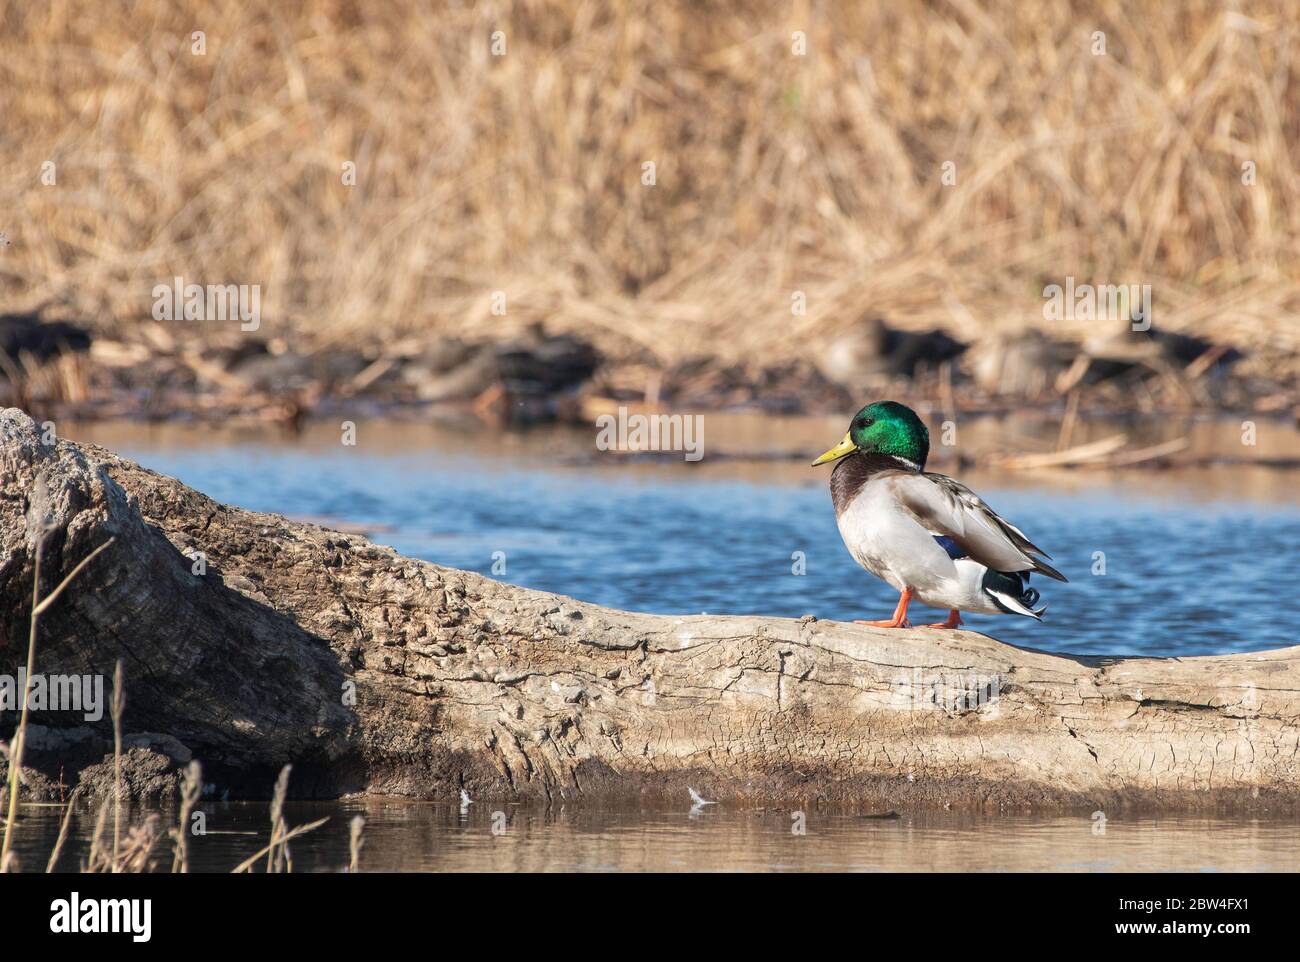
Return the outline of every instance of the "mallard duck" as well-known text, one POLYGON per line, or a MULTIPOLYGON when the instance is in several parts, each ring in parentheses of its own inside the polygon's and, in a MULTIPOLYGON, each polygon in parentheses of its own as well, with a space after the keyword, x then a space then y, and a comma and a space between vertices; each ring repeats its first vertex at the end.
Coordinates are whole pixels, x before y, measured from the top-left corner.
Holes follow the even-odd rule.
POLYGON ((856 562, 900 591, 900 598, 892 619, 855 622, 886 628, 911 627, 906 615, 910 601, 950 610, 946 621, 924 627, 955 629, 962 624, 959 612, 1008 613, 1040 619, 1047 606, 1035 609, 1040 593, 1027 585, 1033 571, 1063 582, 1068 580, 1043 559, 1050 557, 967 487, 946 476, 924 471, 929 451, 929 430, 913 410, 895 401, 881 401, 867 405, 854 416, 843 439, 813 462, 813 466, 838 461, 829 482, 841 538, 856 562))
POLYGON ((967 350, 967 345, 938 330, 919 332, 892 328, 883 319, 867 314, 832 342, 821 358, 820 367, 823 373, 833 381, 845 386, 861 383, 864 377, 887 378, 891 376, 915 376, 919 363, 925 362, 932 367, 957 357, 967 350))

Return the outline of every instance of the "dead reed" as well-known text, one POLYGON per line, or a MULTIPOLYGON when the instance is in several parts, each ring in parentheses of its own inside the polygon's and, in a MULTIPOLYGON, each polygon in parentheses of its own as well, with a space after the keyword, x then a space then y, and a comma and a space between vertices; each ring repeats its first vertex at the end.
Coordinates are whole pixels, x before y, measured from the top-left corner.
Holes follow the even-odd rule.
POLYGON ((192 760, 186 768, 181 785, 181 802, 177 828, 171 831, 175 845, 172 872, 184 874, 189 873, 188 840, 190 828, 190 816, 202 795, 201 764, 196 760, 192 760))
MULTIPOLYGON (((33 586, 28 645, 25 665, 26 677, 29 684, 35 673, 40 617, 91 561, 114 542, 113 537, 92 551, 68 573, 48 595, 41 597, 41 568, 46 541, 52 530, 48 517, 48 494, 44 474, 37 474, 28 512, 29 527, 33 535, 33 586)), ((30 706, 24 689, 18 727, 9 747, 8 768, 7 807, 3 838, 0 844, 0 873, 9 870, 12 844, 21 787, 21 770, 28 727, 30 706)))
POLYGON ((350 858, 348 872, 354 874, 359 871, 359 860, 364 841, 363 836, 365 821, 364 817, 357 815, 350 821, 350 858))
POLYGON ((122 739, 122 718, 125 697, 122 673, 122 661, 118 658, 115 665, 111 714, 114 732, 114 771, 113 794, 113 814, 114 830, 113 837, 114 871, 116 871, 116 854, 120 848, 122 779, 121 773, 122 739))
MULTIPOLYGON (((961 0, 937 3, 600 3, 588 0, 431 5, 410 0, 357 8, 323 0, 276 6, 213 0, 111 4, 77 0, 52 5, 8 4, 0 15, 1 208, 7 215, 0 298, 27 306, 50 299, 113 328, 149 315, 152 287, 177 275, 198 283, 261 283, 266 334, 307 346, 414 334, 505 333, 538 319, 592 336, 610 356, 669 360, 695 353, 779 359, 810 351, 869 309, 905 326, 941 324, 968 338, 992 327, 1042 326, 1042 287, 1071 273, 1104 283, 1152 282, 1159 324, 1277 353, 1300 351, 1300 177, 1297 173, 1300 18, 1293 0, 1176 3, 961 0), (506 317, 489 311, 496 290, 508 294, 506 317), (791 316, 792 292, 807 295, 807 315, 791 316)), ((1059 322, 1056 332, 1083 336, 1088 322, 1059 322)))
MULTIPOLYGON (((152 812, 136 825, 126 825, 123 837, 122 798, 123 719, 125 704, 123 662, 116 660, 110 711, 114 730, 111 846, 105 837, 110 805, 106 800, 99 806, 88 855, 81 865, 81 872, 136 873, 154 870, 153 851, 166 833, 175 840, 172 872, 188 872, 188 846, 189 816, 202 794, 201 771, 198 761, 191 762, 182 778, 179 828, 163 833, 160 816, 152 812)), ((43 598, 40 593, 45 544, 53 529, 48 518, 48 493, 43 475, 37 474, 27 519, 33 534, 33 589, 25 676, 29 683, 35 674, 40 617, 95 557, 115 543, 113 537, 89 553, 43 598)), ((271 808, 271 843, 233 871, 248 871, 264 854, 267 858, 267 871, 292 872, 292 860, 288 841, 323 825, 328 817, 289 829, 283 815, 291 766, 285 765, 277 780, 271 808)), ((24 690, 18 727, 8 747, 8 775, 3 840, 0 850, 0 874, 21 869, 12 846, 16 833, 24 744, 28 732, 29 702, 24 690)), ((54 871, 65 844, 81 790, 77 788, 67 802, 57 839, 46 864, 46 872, 54 871)), ((355 871, 360 847, 359 828, 354 822, 352 827, 350 871, 355 871)))

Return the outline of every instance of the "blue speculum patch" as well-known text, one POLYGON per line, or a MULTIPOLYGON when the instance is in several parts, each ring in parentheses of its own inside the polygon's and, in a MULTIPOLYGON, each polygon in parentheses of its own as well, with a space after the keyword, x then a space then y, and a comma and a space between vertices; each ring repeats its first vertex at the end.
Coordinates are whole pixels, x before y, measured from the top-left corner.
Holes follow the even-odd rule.
POLYGON ((934 535, 936 541, 947 553, 951 559, 955 560, 967 557, 967 553, 964 549, 957 545, 955 541, 948 536, 934 535))

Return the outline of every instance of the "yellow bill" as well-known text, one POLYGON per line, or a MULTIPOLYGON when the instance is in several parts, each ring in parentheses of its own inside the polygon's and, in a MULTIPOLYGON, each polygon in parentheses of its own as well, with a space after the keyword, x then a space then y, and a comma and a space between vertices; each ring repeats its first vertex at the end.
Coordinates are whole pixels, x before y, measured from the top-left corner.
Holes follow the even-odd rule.
POLYGON ((836 445, 823 454, 813 462, 812 467, 837 460, 854 452, 857 448, 847 431, 842 440, 836 445))

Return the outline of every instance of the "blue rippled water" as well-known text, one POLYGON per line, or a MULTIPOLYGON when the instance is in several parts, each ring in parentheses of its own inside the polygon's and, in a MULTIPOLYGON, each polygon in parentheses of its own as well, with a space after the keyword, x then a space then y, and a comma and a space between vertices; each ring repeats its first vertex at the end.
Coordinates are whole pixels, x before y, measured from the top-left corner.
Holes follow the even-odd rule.
MULTIPOLYGON (((740 613, 843 620, 887 617, 896 593, 854 564, 839 539, 827 490, 820 484, 759 483, 683 472, 587 470, 570 466, 497 461, 436 451, 397 455, 265 445, 184 449, 141 446, 122 452, 224 501, 257 510, 341 520, 373 527, 375 539, 413 556, 609 606, 662 613, 740 613), (805 573, 794 574, 801 551, 805 573)), ((1190 655, 1268 649, 1295 643, 1293 581, 1300 535, 1300 506, 1225 500, 1207 502, 1143 496, 1141 485, 1108 482, 1079 493, 980 486, 980 493, 1051 554, 1071 583, 1036 582, 1050 606, 1043 624, 1010 616, 967 616, 969 626, 1014 644, 1086 654, 1190 655)))

